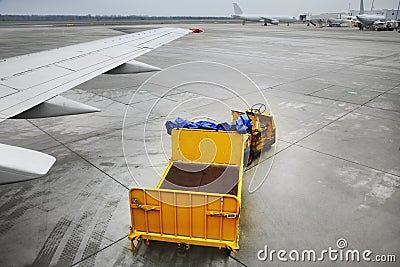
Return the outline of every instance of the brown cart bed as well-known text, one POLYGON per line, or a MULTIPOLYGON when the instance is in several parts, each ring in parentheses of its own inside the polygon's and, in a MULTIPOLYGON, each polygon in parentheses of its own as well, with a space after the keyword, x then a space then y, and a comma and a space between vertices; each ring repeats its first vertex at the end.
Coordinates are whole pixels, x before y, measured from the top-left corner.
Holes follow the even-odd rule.
POLYGON ((160 187, 160 189, 164 189, 188 191, 224 194, 237 195, 238 190, 239 170, 239 166, 224 165, 199 164, 179 162, 174 162, 170 169, 160 187))

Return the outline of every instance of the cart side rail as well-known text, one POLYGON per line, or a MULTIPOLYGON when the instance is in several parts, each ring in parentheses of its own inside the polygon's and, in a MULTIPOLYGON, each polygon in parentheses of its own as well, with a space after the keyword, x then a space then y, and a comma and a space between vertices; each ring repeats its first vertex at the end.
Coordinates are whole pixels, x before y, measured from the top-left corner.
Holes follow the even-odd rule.
POLYGON ((141 238, 162 241, 227 248, 233 251, 238 251, 238 227, 240 215, 240 200, 235 196, 229 195, 173 190, 132 188, 129 192, 131 217, 131 231, 129 237, 133 241, 141 238))

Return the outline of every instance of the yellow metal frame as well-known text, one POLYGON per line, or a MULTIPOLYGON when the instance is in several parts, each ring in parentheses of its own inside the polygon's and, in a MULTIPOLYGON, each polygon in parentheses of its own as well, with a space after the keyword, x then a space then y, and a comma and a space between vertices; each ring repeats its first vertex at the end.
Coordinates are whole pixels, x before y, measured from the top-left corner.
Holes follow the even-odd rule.
POLYGON ((243 162, 243 147, 244 139, 243 135, 233 131, 222 131, 191 129, 173 129, 171 134, 172 138, 172 161, 178 161, 210 164, 208 163, 230 165, 241 165, 243 162))
POLYGON ((130 188, 129 193, 131 220, 131 229, 128 237, 131 241, 132 253, 137 249, 135 242, 141 239, 214 247, 221 248, 226 248, 234 252, 238 251, 239 229, 244 151, 246 144, 247 136, 229 131, 216 131, 193 129, 173 129, 172 134, 172 157, 159 182, 156 189, 130 188), (226 194, 222 194, 188 191, 159 189, 175 161, 197 164, 232 165, 239 167, 238 188, 237 196, 226 194))

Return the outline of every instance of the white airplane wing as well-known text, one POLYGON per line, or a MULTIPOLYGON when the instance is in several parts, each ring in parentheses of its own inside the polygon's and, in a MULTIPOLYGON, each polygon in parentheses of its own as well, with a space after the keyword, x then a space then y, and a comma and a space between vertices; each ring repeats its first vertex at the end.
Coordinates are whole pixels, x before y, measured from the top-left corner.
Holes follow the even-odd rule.
MULTIPOLYGON (((161 28, 159 29, 151 30, 104 39, 42 52, 4 59, 0 59, 0 122, 10 118, 17 118, 26 119, 78 114, 99 111, 98 109, 64 98, 58 95, 87 81, 103 73, 117 74, 146 72, 160 70, 155 67, 135 61, 134 59, 159 47, 192 32, 193 30, 174 28, 161 28)), ((2 145, 0 149, 0 184, 32 179, 46 174, 55 161, 48 157, 45 157, 43 153, 2 145), (26 166, 22 170, 19 165, 21 157, 26 160, 25 156, 42 159, 43 166, 26 166), (8 154, 12 154, 15 160, 10 159, 6 160, 8 154)))

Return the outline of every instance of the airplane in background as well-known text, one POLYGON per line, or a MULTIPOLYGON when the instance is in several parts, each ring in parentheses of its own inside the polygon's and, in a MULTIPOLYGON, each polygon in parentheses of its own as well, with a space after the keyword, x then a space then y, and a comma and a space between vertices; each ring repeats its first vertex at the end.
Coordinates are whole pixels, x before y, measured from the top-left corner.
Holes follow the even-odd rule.
MULTIPOLYGON (((74 45, 56 49, 4 59, 0 59, 0 122, 9 119, 32 119, 81 114, 101 111, 98 109, 58 95, 102 74, 126 74, 159 71, 159 68, 133 60, 134 59, 172 41, 182 37, 191 32, 202 32, 198 29, 160 28, 74 45)), ((34 179, 46 175, 57 159, 52 156, 36 151, 9 145, 0 144, 0 184, 14 183, 34 179)))
POLYGON ((364 5, 364 1, 362 0, 360 0, 360 14, 356 16, 359 22, 359 26, 360 30, 362 30, 366 27, 369 27, 375 24, 378 24, 386 21, 386 20, 385 16, 376 14, 365 14, 364 5))
POLYGON ((260 22, 264 22, 264 26, 267 26, 268 24, 277 25, 280 23, 288 23, 286 24, 297 22, 298 20, 296 17, 290 16, 266 15, 260 14, 244 14, 242 10, 237 3, 233 3, 234 13, 233 18, 235 18, 243 20, 243 25, 244 25, 246 21, 260 22))
POLYGON ((330 27, 340 27, 344 24, 350 22, 346 19, 332 18, 328 18, 330 19, 327 19, 327 22, 330 27))
POLYGON ((330 27, 340 27, 344 25, 347 26, 351 26, 355 24, 358 20, 357 20, 356 16, 346 15, 343 16, 341 13, 339 16, 339 18, 329 18, 328 17, 327 22, 330 27))

